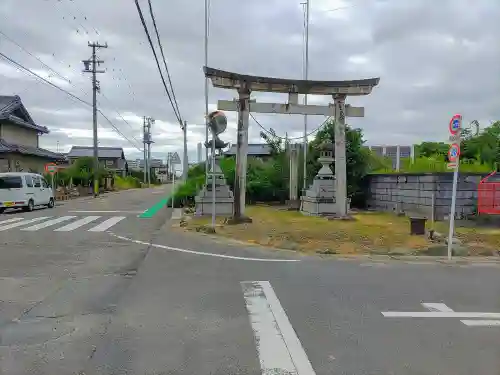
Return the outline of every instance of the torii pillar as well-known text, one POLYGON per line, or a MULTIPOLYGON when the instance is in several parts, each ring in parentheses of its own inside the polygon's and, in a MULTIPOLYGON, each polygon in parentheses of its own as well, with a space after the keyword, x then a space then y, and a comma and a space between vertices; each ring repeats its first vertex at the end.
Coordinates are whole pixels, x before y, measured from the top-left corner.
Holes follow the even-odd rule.
POLYGON ((357 96, 370 94, 372 90, 379 82, 379 78, 345 81, 318 81, 287 79, 246 75, 212 68, 204 66, 205 77, 210 79, 214 87, 238 90, 239 99, 232 101, 218 100, 218 110, 227 111, 238 111, 238 117, 236 167, 236 171, 234 191, 235 199, 234 204, 233 223, 252 221, 245 216, 245 203, 249 115, 250 111, 257 113, 270 113, 312 115, 321 115, 335 117, 336 121, 335 133, 336 183, 336 192, 337 216, 342 217, 347 216, 347 198, 345 128, 345 117, 364 117, 364 107, 353 107, 345 104, 346 97, 350 95, 357 96), (289 93, 289 100, 287 104, 273 103, 256 103, 250 100, 251 91, 258 91, 272 93, 289 93), (325 95, 333 97, 335 103, 327 106, 298 104, 298 94, 325 95))

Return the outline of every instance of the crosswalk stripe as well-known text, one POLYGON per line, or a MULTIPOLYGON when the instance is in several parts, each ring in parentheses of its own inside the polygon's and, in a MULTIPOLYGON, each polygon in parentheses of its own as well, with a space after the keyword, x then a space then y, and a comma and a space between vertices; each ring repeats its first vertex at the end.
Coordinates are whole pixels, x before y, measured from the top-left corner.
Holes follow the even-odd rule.
POLYGON ((71 231, 98 219, 102 216, 86 216, 86 217, 56 229, 53 231, 62 231, 64 232, 71 231))
POLYGON ((127 217, 123 216, 115 216, 108 219, 96 226, 88 230, 88 231, 95 232, 101 232, 105 231, 114 225, 123 220, 127 217))
POLYGON ((37 217, 32 219, 20 221, 3 226, 0 227, 0 231, 3 231, 21 226, 44 220, 51 218, 50 216, 48 217, 37 217))
POLYGON ((1 221, 0 220, 0 225, 3 225, 8 223, 17 221, 22 220, 24 219, 20 217, 16 217, 18 218, 13 218, 1 221))
POLYGON ((23 231, 36 231, 40 229, 45 228, 74 218, 77 216, 64 216, 49 220, 26 228, 20 229, 23 231))

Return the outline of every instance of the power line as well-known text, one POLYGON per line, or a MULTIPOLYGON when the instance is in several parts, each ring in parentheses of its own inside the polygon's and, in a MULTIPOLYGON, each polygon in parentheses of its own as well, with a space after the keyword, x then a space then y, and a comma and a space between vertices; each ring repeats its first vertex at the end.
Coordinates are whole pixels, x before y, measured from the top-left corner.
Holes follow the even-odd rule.
MULTIPOLYGON (((154 14, 151 0, 148 0, 150 14, 152 19, 159 46, 166 72, 170 87, 173 99, 175 103, 176 110, 180 118, 180 112, 177 100, 175 94, 167 64, 164 53, 163 48, 161 41, 154 14)), ((182 127, 182 122, 181 125, 182 127)))
MULTIPOLYGON (((92 103, 86 101, 66 90, 53 83, 34 72, 31 69, 27 68, 21 64, 10 58, 1 52, 0 53, 0 57, 2 57, 12 64, 21 69, 34 76, 45 83, 62 92, 74 99, 87 106, 92 107, 92 103)), ((101 110, 97 110, 108 122, 112 126, 115 131, 136 148, 141 151, 139 147, 137 146, 120 131, 112 122, 108 117, 104 115, 101 110)))
MULTIPOLYGON (((289 140, 287 141, 294 140, 303 139, 305 135, 303 135, 299 137, 290 138, 278 136, 279 135, 274 134, 263 126, 258 121, 253 115, 254 114, 250 113, 250 116, 263 131, 272 136, 278 138, 282 140, 289 140)), ((327 117, 327 118, 322 124, 306 135, 306 137, 308 137, 312 135, 318 131, 331 120, 331 117, 327 117)))
POLYGON ((61 74, 60 73, 53 69, 45 63, 39 58, 26 49, 21 45, 0 30, 0 34, 4 36, 4 38, 5 38, 18 47, 23 51, 35 59, 42 64, 43 67, 52 72, 60 78, 67 82, 71 84, 72 82, 61 74))
MULTIPOLYGON (((39 58, 17 42, 0 30, 0 34, 4 36, 8 40, 17 46, 23 51, 29 55, 34 58, 46 69, 52 72, 59 77, 81 91, 85 95, 87 94, 82 88, 78 87, 70 80, 65 77, 60 73, 56 70, 51 67, 39 58)), ((131 130, 135 131, 131 125, 121 114, 118 110, 114 109, 114 110, 118 115, 131 129, 131 130)), ((101 92, 101 96, 105 98, 111 104, 111 100, 102 93, 101 92)), ((132 137, 137 143, 141 143, 136 137, 132 135, 132 137)), ((120 132, 119 134, 123 136, 120 132)))
POLYGON ((162 82, 164 86, 166 93, 174 111, 176 117, 180 124, 182 124, 182 119, 176 110, 173 100, 169 91, 162 72, 161 69, 157 54, 155 49, 150 35, 138 0, 135 0, 135 2, 140 19, 148 40, 154 56, 158 70, 160 74, 162 82))

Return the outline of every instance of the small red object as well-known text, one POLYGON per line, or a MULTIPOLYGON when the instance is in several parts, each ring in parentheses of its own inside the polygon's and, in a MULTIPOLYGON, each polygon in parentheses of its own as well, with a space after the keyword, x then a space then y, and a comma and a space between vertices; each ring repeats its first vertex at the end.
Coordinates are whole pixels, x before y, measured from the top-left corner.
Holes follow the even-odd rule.
POLYGON ((480 182, 478 186, 478 214, 500 214, 500 181, 494 181, 493 177, 496 173, 496 170, 484 178, 480 182))

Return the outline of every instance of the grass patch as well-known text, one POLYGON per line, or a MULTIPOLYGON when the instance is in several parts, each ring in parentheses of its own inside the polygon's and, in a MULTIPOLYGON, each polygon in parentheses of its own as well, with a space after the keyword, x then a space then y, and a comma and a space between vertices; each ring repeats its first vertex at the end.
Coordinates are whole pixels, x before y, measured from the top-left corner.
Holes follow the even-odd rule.
MULTIPOLYGON (((460 227, 460 223, 457 223, 457 226, 455 230, 455 237, 459 239, 463 243, 467 245, 470 250, 470 255, 494 255, 500 248, 500 228, 482 227, 460 227)), ((447 237, 449 232, 449 221, 444 221, 442 222, 436 222, 434 226, 435 230, 447 237)))
MULTIPOLYGON (((223 219, 218 218, 217 234, 239 240, 273 247, 312 252, 340 254, 360 254, 373 253, 402 252, 411 253, 428 247, 430 242, 423 236, 409 236, 409 222, 406 218, 384 213, 363 213, 355 214, 353 221, 328 220, 324 218, 304 216, 299 212, 281 210, 277 208, 262 206, 251 206, 246 209, 246 214, 252 218, 253 223, 236 225, 223 225, 223 219)), ((195 230, 204 225, 210 225, 211 221, 210 217, 195 218, 187 222, 186 229, 195 230)))

